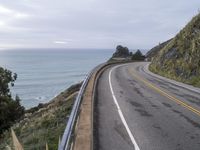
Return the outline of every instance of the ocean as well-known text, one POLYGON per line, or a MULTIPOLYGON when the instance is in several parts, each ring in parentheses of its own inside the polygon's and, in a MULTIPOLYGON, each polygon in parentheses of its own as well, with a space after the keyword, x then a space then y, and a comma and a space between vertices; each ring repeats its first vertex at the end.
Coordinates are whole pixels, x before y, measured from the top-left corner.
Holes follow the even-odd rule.
POLYGON ((99 64, 104 62, 108 60, 111 56, 114 50, 101 50, 93 49, 95 50, 77 49, 49 49, 51 50, 43 49, 25 49, 21 50, 18 49, 14 50, 6 50, 0 51, 0 66, 8 69, 13 72, 17 73, 18 77, 15 83, 15 86, 10 89, 14 98, 16 94, 20 97, 22 105, 27 109, 36 106, 40 103, 44 103, 49 101, 61 92, 68 88, 71 85, 79 82, 83 80, 89 71, 99 64))

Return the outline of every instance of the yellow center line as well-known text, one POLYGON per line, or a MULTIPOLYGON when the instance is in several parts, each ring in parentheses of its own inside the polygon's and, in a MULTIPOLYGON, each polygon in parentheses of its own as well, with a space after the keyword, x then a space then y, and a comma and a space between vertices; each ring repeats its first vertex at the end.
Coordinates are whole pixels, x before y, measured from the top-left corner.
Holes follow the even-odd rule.
POLYGON ((182 106, 185 108, 186 108, 199 116, 200 116, 200 111, 194 108, 188 104, 184 102, 183 101, 176 98, 170 95, 162 90, 158 88, 154 85, 148 81, 135 74, 132 70, 132 73, 129 69, 129 72, 131 75, 144 83, 149 87, 153 89, 162 95, 173 101, 182 106))

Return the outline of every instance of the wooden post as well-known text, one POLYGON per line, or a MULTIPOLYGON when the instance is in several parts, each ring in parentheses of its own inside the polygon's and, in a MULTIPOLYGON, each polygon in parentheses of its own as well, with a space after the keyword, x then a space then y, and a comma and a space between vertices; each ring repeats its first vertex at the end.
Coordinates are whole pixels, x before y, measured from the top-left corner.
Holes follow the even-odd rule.
POLYGON ((46 150, 48 150, 48 145, 46 141, 46 150))
POLYGON ((23 150, 23 148, 18 139, 17 138, 17 137, 13 129, 11 127, 11 134, 13 142, 14 149, 17 150, 23 150))

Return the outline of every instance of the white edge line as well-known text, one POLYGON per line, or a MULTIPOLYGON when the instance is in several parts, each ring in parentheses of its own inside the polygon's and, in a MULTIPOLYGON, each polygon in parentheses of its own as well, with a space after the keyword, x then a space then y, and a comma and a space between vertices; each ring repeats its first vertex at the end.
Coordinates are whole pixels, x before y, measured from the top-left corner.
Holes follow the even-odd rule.
POLYGON ((131 141, 134 146, 135 150, 140 150, 140 149, 137 143, 136 142, 135 138, 133 136, 127 123, 122 112, 117 100, 114 93, 111 82, 111 75, 112 71, 118 67, 123 66, 121 65, 117 66, 116 66, 112 68, 109 72, 109 84, 111 91, 112 96, 115 104, 116 104, 118 112, 122 122, 124 125, 131 140, 131 141))

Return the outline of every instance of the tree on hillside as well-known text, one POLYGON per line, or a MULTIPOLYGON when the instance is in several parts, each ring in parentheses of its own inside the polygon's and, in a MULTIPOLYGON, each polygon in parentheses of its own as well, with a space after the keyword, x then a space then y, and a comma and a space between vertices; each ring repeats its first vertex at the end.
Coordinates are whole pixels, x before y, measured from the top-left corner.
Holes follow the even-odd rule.
POLYGON ((17 95, 15 99, 15 101, 11 96, 10 87, 14 86, 14 83, 17 78, 17 74, 14 73, 14 74, 9 70, 0 67, 0 134, 5 130, 10 128, 16 120, 20 119, 24 114, 24 108, 20 103, 20 99, 17 95))
POLYGON ((141 61, 142 61, 146 58, 145 57, 141 52, 142 51, 138 50, 132 55, 132 60, 141 61))
POLYGON ((113 57, 128 57, 130 55, 129 50, 127 47, 124 47, 120 45, 119 44, 116 48, 116 51, 113 55, 113 57))

